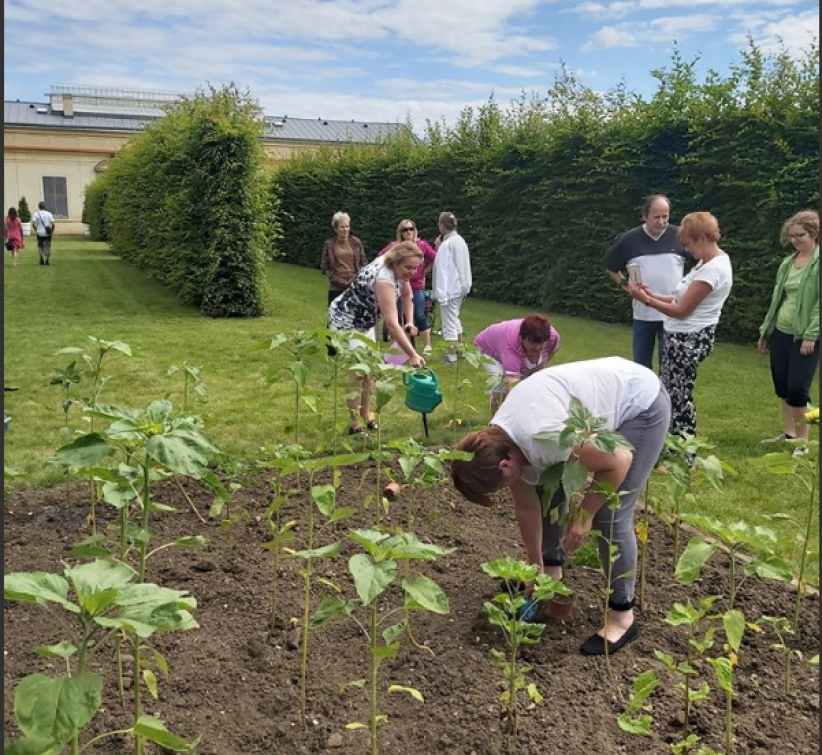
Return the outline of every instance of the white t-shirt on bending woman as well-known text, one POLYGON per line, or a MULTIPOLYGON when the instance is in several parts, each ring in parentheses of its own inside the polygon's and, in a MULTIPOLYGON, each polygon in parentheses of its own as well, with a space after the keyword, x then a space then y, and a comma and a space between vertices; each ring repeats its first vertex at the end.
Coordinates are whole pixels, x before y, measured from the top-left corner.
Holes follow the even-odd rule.
POLYGON ((723 306, 729 295, 733 284, 733 275, 731 262, 728 254, 722 254, 705 263, 700 262, 676 286, 674 293, 676 300, 681 299, 691 284, 697 281, 703 281, 711 287, 711 291, 689 316, 684 318, 664 317, 664 330, 669 332, 692 333, 718 323, 723 306))
POLYGON ((519 448, 537 474, 523 476, 523 480, 533 485, 545 469, 568 459, 570 451, 562 451, 555 442, 533 438, 535 434, 550 431, 562 431, 568 418, 571 398, 576 397, 596 416, 603 418, 608 429, 616 430, 626 421, 634 418, 650 407, 659 395, 661 387, 659 379, 654 372, 643 366, 620 357, 610 357, 569 363, 543 369, 517 384, 510 392, 490 423, 504 430, 519 448))

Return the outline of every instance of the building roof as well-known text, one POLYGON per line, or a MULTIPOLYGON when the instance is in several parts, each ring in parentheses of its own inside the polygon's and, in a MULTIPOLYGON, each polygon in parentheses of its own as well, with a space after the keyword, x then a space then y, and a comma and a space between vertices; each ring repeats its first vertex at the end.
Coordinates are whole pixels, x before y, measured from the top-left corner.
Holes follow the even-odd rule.
MULTIPOLYGON (((110 113, 103 112, 106 106, 99 105, 94 108, 95 112, 83 112, 79 102, 72 115, 66 115, 52 97, 52 102, 36 102, 4 101, 4 127, 43 129, 80 130, 135 132, 142 130, 161 115, 154 109, 146 109, 142 112, 125 112, 125 108, 112 107, 110 113)), ((406 129, 405 125, 395 123, 294 118, 286 116, 264 116, 264 139, 292 142, 361 143, 371 143, 406 129)))

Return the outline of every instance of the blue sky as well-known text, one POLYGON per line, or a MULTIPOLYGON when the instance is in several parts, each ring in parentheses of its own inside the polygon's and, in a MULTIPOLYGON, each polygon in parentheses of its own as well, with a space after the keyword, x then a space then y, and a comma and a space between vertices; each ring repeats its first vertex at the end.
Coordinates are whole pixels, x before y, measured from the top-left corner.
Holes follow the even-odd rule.
POLYGON ((700 56, 699 69, 724 71, 739 58, 749 34, 764 50, 775 50, 781 39, 789 50, 798 52, 815 40, 820 19, 817 0, 233 0, 59 0, 4 0, 4 98, 41 101, 52 83, 191 91, 199 86, 233 81, 257 97, 267 114, 309 118, 386 121, 411 119, 419 131, 427 119, 453 121, 463 107, 480 105, 492 94, 504 106, 524 92, 545 92, 562 61, 590 87, 604 92, 624 79, 629 89, 648 95, 655 89, 650 70, 668 65, 675 42, 686 60, 700 56))

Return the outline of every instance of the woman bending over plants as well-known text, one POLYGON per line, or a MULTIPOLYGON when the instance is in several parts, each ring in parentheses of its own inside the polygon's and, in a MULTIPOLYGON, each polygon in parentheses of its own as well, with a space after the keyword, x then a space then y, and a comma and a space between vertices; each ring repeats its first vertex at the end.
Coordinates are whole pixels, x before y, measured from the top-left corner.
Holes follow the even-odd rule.
MULTIPOLYGON (((328 313, 329 330, 357 333, 376 341, 376 326, 381 313, 392 337, 409 358, 409 364, 414 368, 426 362, 416 351, 409 338, 418 334, 413 322, 413 301, 410 281, 423 260, 423 254, 414 242, 401 242, 363 268, 349 288, 331 302, 328 313), (400 324, 397 306, 397 299, 401 299, 405 314, 405 328, 400 324)), ((352 435, 364 432, 365 428, 373 430, 378 428, 370 412, 371 380, 352 372, 348 378, 349 383, 360 383, 355 396, 348 401, 351 422, 348 433, 352 435)), ((351 344, 352 348, 364 344, 355 338, 351 344)))
MULTIPOLYGON (((470 461, 456 460, 450 466, 455 487, 470 501, 483 505, 490 504, 490 493, 507 487, 513 495, 515 511, 528 560, 554 579, 561 579, 564 560, 584 543, 592 528, 597 530, 600 557, 611 591, 603 628, 584 642, 579 651, 586 655, 613 654, 640 635, 633 613, 637 546, 634 524, 634 505, 654 467, 664 444, 670 419, 670 399, 654 372, 618 356, 548 367, 513 387, 487 428, 467 434, 457 445, 457 449, 475 454, 470 461), (543 515, 538 487, 546 470, 563 463, 578 464, 583 474, 594 476, 575 514, 570 517, 543 515), (633 451, 612 444, 609 452, 593 431, 586 440, 568 448, 560 436, 580 401, 596 419, 603 430, 621 434, 633 447, 633 451), (608 488, 619 493, 618 507, 606 492, 608 488)), ((561 510, 567 505, 561 488, 550 502, 550 510, 561 510)))

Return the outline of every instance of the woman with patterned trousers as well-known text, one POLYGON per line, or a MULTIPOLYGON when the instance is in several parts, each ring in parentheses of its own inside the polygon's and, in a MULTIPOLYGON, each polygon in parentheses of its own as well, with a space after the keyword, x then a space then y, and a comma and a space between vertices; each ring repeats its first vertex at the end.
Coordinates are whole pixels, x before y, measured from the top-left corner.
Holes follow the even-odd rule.
POLYGON ((699 364, 713 351, 716 329, 723 306, 729 295, 733 284, 733 276, 730 258, 718 245, 721 236, 718 220, 709 212, 696 212, 684 216, 678 231, 678 236, 684 247, 698 263, 678 284, 672 297, 656 294, 643 285, 632 286, 628 289, 634 298, 665 315, 664 327, 665 341, 660 378, 670 396, 672 407, 670 434, 696 436, 696 409, 693 395, 699 364))

